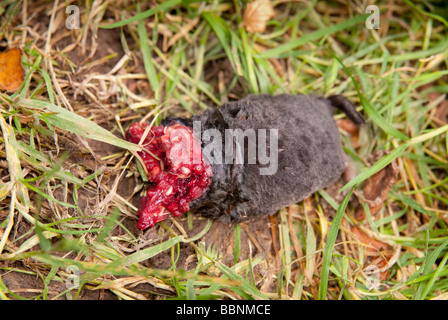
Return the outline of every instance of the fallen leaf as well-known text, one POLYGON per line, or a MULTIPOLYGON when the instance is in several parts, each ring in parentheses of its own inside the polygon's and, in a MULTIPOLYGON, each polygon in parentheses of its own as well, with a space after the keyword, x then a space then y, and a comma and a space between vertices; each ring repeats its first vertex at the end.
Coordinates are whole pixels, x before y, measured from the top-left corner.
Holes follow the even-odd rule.
POLYGON ((348 119, 339 119, 338 121, 337 119, 337 124, 341 129, 345 131, 352 136, 353 135, 355 135, 359 133, 359 126, 355 124, 355 123, 348 119))
MULTIPOLYGON (((387 198, 390 190, 393 185, 396 181, 398 177, 398 168, 395 161, 393 161, 387 166, 369 178, 365 184, 363 189, 365 198, 368 202, 371 208, 375 208, 379 205, 383 203, 387 198)), ((374 214, 380 210, 378 208, 374 213, 374 214)))
MULTIPOLYGON (((375 266, 379 271, 386 266, 393 255, 393 248, 388 244, 373 238, 360 228, 356 226, 351 226, 350 231, 352 232, 359 242, 363 244, 367 250, 367 255, 368 259, 366 263, 370 266, 375 266)), ((388 269, 377 272, 379 280, 383 281, 387 279, 389 275, 388 269)))
POLYGON ((382 252, 388 250, 392 250, 391 246, 383 242, 378 240, 371 237, 364 231, 360 228, 356 226, 352 226, 350 230, 357 237, 359 241, 360 242, 364 244, 369 248, 369 252, 382 252))
POLYGON ((266 28, 266 24, 274 15, 274 11, 270 0, 255 0, 248 4, 244 13, 243 19, 245 28, 246 28, 247 32, 264 32, 266 28))
MULTIPOLYGON (((375 174, 365 181, 363 188, 363 195, 362 200, 369 206, 370 212, 372 216, 379 212, 382 207, 384 202, 388 197, 388 195, 393 185, 398 179, 398 167, 395 159, 388 165, 375 174)), ((365 218, 365 213, 363 208, 360 204, 356 211, 356 219, 361 220, 365 218)))
POLYGON ((13 48, 0 54, 0 89, 10 92, 14 92, 20 87, 23 82, 24 78, 24 71, 21 62, 22 50, 18 48, 13 48))
POLYGON ((448 123, 448 100, 443 100, 437 107, 436 111, 434 115, 437 120, 437 125, 440 127, 448 123))
POLYGON ((355 124, 355 123, 348 119, 338 119, 337 122, 338 127, 348 133, 352 145, 355 149, 361 146, 361 144, 359 141, 359 126, 355 124))

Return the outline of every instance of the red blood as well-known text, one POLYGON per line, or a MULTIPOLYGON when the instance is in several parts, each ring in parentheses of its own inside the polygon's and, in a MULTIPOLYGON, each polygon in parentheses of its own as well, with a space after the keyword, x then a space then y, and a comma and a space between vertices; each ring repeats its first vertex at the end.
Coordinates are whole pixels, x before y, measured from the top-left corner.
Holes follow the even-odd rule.
MULTIPOLYGON (((177 122, 167 127, 161 125, 151 127, 143 142, 144 151, 138 152, 147 170, 149 179, 153 184, 148 187, 146 196, 141 198, 138 214, 140 215, 138 225, 139 229, 145 229, 167 218, 169 213, 177 217, 189 210, 189 205, 192 201, 201 197, 211 184, 212 169, 209 163, 203 158, 199 140, 193 133, 192 129, 177 122)), ((125 134, 128 141, 138 144, 142 138, 149 123, 133 123, 125 134)))

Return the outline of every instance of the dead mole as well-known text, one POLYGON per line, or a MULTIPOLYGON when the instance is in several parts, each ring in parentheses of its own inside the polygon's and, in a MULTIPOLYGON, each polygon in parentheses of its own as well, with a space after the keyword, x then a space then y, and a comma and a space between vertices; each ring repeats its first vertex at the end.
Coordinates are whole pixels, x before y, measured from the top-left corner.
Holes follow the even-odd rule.
MULTIPOLYGON (((345 161, 339 131, 334 119, 334 107, 341 109, 354 123, 360 125, 365 122, 352 103, 342 96, 321 97, 283 94, 278 96, 264 95, 250 95, 243 99, 210 109, 189 119, 169 118, 163 121, 160 128, 155 129, 151 142, 160 139, 158 155, 166 174, 155 176, 153 183, 148 189, 148 195, 142 199, 139 211, 140 217, 156 217, 140 227, 145 228, 164 219, 170 213, 176 216, 189 210, 210 218, 236 223, 263 215, 270 215, 287 206, 301 201, 320 189, 327 187, 341 177, 345 167, 345 161), (184 128, 189 132, 173 135, 174 128, 184 128), (184 208, 174 212, 169 208, 184 208), (175 161, 176 153, 182 161, 175 161)), ((130 141, 139 141, 139 136, 130 141)), ((147 170, 154 170, 152 165, 147 170)))

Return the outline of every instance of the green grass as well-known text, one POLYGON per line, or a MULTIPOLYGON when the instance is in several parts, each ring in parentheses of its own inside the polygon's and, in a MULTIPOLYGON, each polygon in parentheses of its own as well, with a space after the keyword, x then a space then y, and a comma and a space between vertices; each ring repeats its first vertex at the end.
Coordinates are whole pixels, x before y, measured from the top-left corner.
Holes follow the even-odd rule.
MULTIPOLYGON (((273 2, 276 12, 265 33, 248 33, 241 22, 247 2, 191 1, 170 0, 151 7, 145 1, 137 5, 122 1, 80 4, 82 29, 66 31, 63 19, 54 19, 53 4, 42 1, 32 5, 52 15, 53 29, 68 33, 70 41, 80 41, 72 48, 64 47, 57 32, 46 38, 36 38, 36 32, 25 32, 21 15, 32 11, 17 8, 14 1, 4 1, 0 6, 3 39, 22 46, 25 81, 17 93, 0 93, 0 141, 0 299, 81 299, 86 292, 98 292, 103 289, 120 299, 339 299, 448 299, 448 259, 448 123, 436 120, 436 112, 448 93, 447 74, 448 59, 447 18, 438 4, 404 1, 392 9, 384 2, 376 3, 382 11, 379 31, 365 29, 366 9, 355 4, 334 7, 326 2, 273 2), (150 233, 152 241, 134 229, 137 209, 131 200, 143 189, 144 170, 136 164, 136 153, 141 147, 126 142, 122 137, 127 124, 161 110, 160 115, 188 116, 226 101, 254 93, 331 95, 342 94, 356 104, 368 122, 359 132, 359 146, 353 146, 347 133, 341 131, 344 148, 353 160, 356 177, 338 189, 347 195, 339 198, 329 192, 321 191, 308 200, 280 211, 272 222, 272 243, 250 237, 250 224, 235 226, 226 237, 232 251, 229 263, 216 245, 206 245, 204 240, 214 229, 210 220, 199 230, 192 229, 198 218, 188 215, 186 228, 177 220, 162 222, 150 233), (394 161, 398 164, 399 176, 379 213, 373 217, 368 211, 364 220, 355 220, 354 198, 363 203, 362 183, 394 161), (101 73, 85 67, 105 64, 117 55, 108 51, 102 60, 92 57, 86 62, 71 53, 80 52, 84 45, 83 39, 104 30, 118 33, 125 56, 116 72, 101 73), (371 288, 367 267, 384 253, 371 250, 371 244, 360 244, 350 229, 355 226, 362 228, 370 238, 388 244, 393 252, 381 287, 371 288), (4 280, 11 276, 30 276, 40 283, 42 290, 19 290, 4 280), (128 195, 120 194, 120 178, 136 181, 135 189, 128 195), (80 270, 80 288, 72 290, 64 285, 73 277, 72 268, 80 270), (164 268, 151 267, 151 259, 168 256, 169 264, 164 268), (109 145, 112 150, 100 155, 92 141, 109 145), (85 193, 96 195, 86 206, 85 193), (247 244, 253 256, 243 253, 247 244), (373 153, 381 153, 377 161, 373 160, 373 153), (387 20, 388 9, 392 15, 397 18, 387 20), (178 262, 187 259, 189 268, 178 262), (179 33, 178 41, 168 42, 179 33)), ((31 31, 38 20, 28 15, 27 25, 31 31)))
POLYGON ((322 268, 320 278, 320 282, 317 299, 321 300, 325 300, 327 295, 328 283, 330 269, 333 253, 334 247, 338 233, 342 219, 353 191, 353 188, 347 195, 344 199, 339 206, 335 216, 332 222, 328 235, 323 256, 322 268))

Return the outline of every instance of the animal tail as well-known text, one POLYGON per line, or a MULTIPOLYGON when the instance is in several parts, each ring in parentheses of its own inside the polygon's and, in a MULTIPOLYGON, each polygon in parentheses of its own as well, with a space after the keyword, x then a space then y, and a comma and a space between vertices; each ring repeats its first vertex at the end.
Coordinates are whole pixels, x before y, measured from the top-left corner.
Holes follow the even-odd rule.
POLYGON ((361 115, 356 111, 356 107, 347 99, 344 97, 340 95, 334 95, 326 98, 331 102, 333 106, 339 109, 345 113, 354 123, 360 125, 365 124, 365 121, 361 115))

